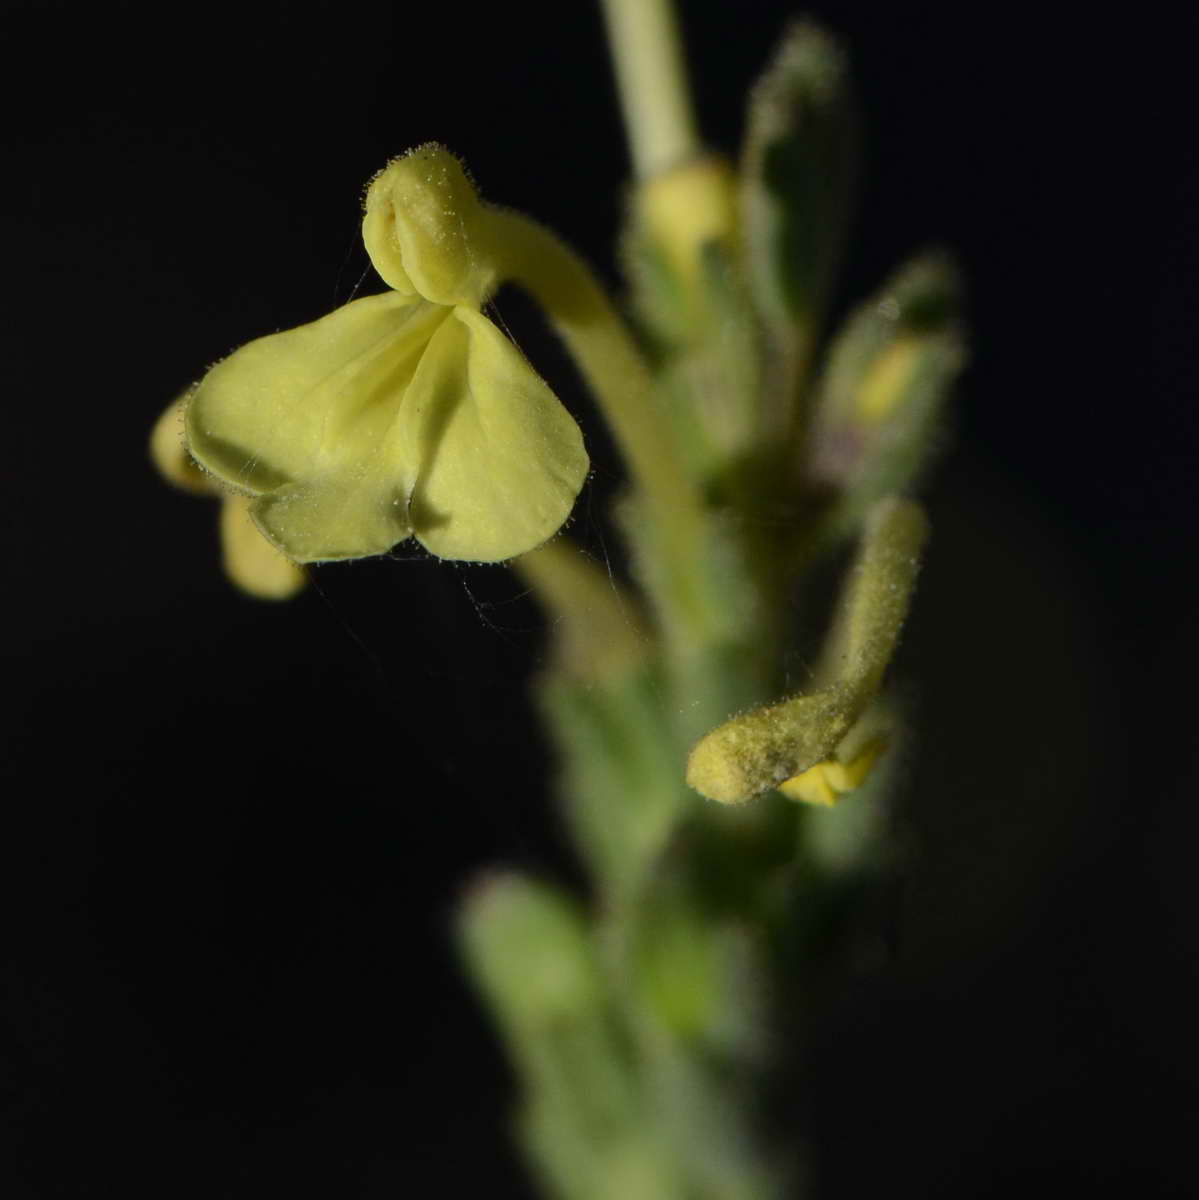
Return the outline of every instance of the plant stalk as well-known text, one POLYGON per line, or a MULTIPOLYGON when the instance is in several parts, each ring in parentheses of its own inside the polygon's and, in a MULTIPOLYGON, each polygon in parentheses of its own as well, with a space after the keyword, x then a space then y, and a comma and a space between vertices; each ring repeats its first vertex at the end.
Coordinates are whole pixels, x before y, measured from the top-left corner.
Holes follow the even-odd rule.
POLYGON ((692 108, 680 38, 671 0, 602 0, 623 115, 636 177, 644 180, 699 154, 700 144, 692 108))

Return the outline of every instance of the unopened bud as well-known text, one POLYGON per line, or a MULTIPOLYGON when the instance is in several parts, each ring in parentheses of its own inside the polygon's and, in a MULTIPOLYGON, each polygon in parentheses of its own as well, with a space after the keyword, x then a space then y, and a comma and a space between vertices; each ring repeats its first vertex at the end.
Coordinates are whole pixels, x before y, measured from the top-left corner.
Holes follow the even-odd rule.
POLYGON ((732 718, 706 735, 691 750, 686 782, 709 798, 725 803, 742 803, 828 761, 878 692, 886 668, 894 652, 908 610, 927 533, 927 520, 918 504, 890 497, 877 505, 869 516, 861 550, 839 602, 834 628, 829 634, 816 690, 732 718))
POLYGON ((649 244, 663 257, 686 292, 702 289, 701 275, 704 248, 714 243, 729 243, 733 237, 736 220, 736 194, 733 174, 727 162, 719 156, 712 155, 694 159, 649 177, 638 184, 635 199, 636 213, 649 244))
POLYGON ((809 472, 822 484, 841 493, 856 514, 885 493, 909 488, 936 446, 938 421, 946 398, 966 359, 959 315, 960 287, 953 264, 943 254, 931 253, 913 261, 888 282, 883 291, 851 317, 833 344, 818 388, 809 440, 809 472))

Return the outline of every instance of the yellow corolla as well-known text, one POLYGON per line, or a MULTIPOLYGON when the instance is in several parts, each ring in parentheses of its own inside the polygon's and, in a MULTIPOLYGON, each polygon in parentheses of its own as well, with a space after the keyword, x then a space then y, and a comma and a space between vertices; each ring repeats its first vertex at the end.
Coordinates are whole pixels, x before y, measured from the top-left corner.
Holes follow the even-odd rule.
POLYGON ((795 799, 826 805, 862 783, 885 744, 880 736, 860 747, 846 762, 836 756, 880 691, 884 674, 898 642, 913 594, 928 526, 921 506, 910 500, 890 496, 877 503, 868 514, 858 558, 845 585, 811 690, 737 715, 710 731, 693 746, 687 764, 687 783, 712 800, 739 804, 778 786, 795 799))
POLYGON ((817 764, 778 785, 781 792, 793 799, 816 805, 832 807, 845 795, 861 786, 886 747, 885 738, 873 738, 846 762, 836 756, 817 764))
POLYGON ((352 302, 312 324, 252 341, 212 369, 193 392, 186 413, 186 444, 197 462, 226 485, 251 497, 250 512, 267 539, 298 563, 381 554, 411 535, 441 558, 498 562, 528 551, 551 537, 566 521, 589 468, 578 425, 516 349, 480 310, 501 277, 490 249, 491 216, 454 158, 441 148, 427 145, 396 161, 377 177, 368 190, 364 237, 371 260, 392 291, 352 302))

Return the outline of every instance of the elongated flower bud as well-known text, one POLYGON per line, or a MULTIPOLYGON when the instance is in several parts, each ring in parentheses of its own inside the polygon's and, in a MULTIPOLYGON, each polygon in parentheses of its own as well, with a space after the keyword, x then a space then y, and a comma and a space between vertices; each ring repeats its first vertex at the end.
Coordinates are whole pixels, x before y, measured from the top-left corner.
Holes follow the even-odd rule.
POLYGON ((878 691, 907 614, 928 526, 922 509, 913 502, 891 498, 880 503, 871 514, 859 557, 841 600, 819 675, 822 685, 813 691, 734 717, 702 738, 691 751, 687 772, 687 782, 707 797, 725 803, 741 803, 827 761, 878 691))

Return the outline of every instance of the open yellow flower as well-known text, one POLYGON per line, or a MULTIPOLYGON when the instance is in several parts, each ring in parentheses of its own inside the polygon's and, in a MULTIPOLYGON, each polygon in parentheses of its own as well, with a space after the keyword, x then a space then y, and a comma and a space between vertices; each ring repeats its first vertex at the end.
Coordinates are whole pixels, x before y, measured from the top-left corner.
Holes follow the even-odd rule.
POLYGON ((492 211, 480 201, 457 161, 439 146, 425 146, 390 164, 369 187, 363 231, 369 257, 392 291, 352 302, 312 324, 252 341, 212 369, 191 396, 186 418, 187 444, 196 461, 225 484, 252 497, 251 514, 266 537, 294 561, 305 562, 382 554, 411 535, 440 558, 502 562, 548 540, 566 520, 589 469, 578 425, 511 343, 480 310, 500 278, 490 250, 492 211))

